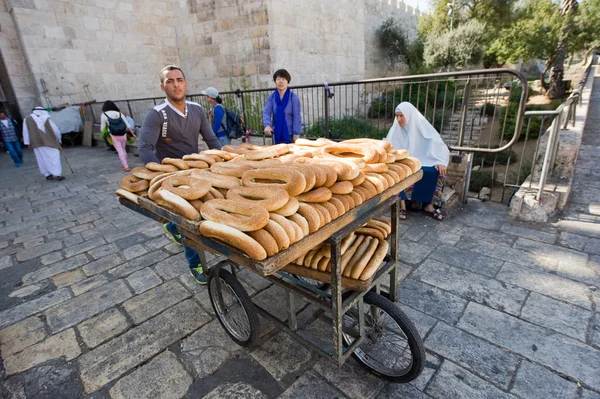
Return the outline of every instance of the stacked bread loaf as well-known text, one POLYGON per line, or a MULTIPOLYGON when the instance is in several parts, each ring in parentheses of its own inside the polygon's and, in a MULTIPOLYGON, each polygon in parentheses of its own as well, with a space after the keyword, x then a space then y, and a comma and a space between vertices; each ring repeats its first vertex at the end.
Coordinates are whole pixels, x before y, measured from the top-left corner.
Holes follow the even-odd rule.
MULTIPOLYGON (((222 150, 209 150, 175 159, 165 158, 161 164, 148 163, 145 168, 135 168, 130 175, 123 178, 117 194, 136 202, 139 195, 145 195, 158 204, 193 221, 201 221, 200 234, 219 239, 241 250, 253 259, 262 260, 281 251, 367 200, 375 196, 419 170, 421 166, 417 158, 410 157, 406 150, 394 149, 388 142, 370 139, 349 140, 338 143, 326 139, 310 140, 299 139, 295 144, 280 144, 266 147, 243 144, 237 147, 224 146, 222 150)), ((376 239, 385 241, 385 236, 376 239)))

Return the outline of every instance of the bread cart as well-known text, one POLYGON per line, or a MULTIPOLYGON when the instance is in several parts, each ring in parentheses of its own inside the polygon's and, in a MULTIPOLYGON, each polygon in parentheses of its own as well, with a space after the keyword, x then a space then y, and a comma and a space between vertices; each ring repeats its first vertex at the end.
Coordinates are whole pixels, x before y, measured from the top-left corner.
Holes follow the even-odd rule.
POLYGON ((394 304, 397 300, 398 231, 399 193, 420 179, 423 173, 419 171, 351 210, 282 251, 261 261, 254 260, 226 243, 199 235, 199 224, 179 216, 143 197, 139 197, 139 205, 120 197, 121 204, 154 220, 174 222, 185 237, 186 244, 199 250, 203 265, 210 266, 208 285, 209 296, 217 318, 225 330, 236 343, 244 347, 252 346, 259 337, 259 314, 279 327, 300 343, 334 360, 340 366, 352 355, 368 370, 380 377, 393 382, 406 383, 418 377, 425 366, 425 348, 419 335, 411 320, 394 304), (341 271, 340 242, 348 235, 372 218, 391 210, 390 253, 373 276, 365 281, 343 277, 341 271), (237 267, 244 267, 287 290, 288 319, 283 321, 253 302, 236 277, 237 267), (313 337, 299 325, 294 305, 296 295, 313 304, 319 309, 312 320, 318 317, 332 324, 331 344, 316 343, 313 337), (291 264, 296 258, 324 241, 331 246, 331 273, 291 264), (228 258, 214 265, 206 265, 205 250, 228 258), (381 289, 387 280, 387 291, 381 289))

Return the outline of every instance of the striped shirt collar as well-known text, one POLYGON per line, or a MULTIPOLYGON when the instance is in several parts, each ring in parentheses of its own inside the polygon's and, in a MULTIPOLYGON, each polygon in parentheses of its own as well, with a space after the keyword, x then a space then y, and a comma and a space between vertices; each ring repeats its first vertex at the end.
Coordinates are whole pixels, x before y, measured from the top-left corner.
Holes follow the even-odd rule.
POLYGON ((188 107, 187 103, 189 103, 186 101, 185 113, 181 113, 178 109, 169 102, 168 98, 165 98, 165 102, 171 109, 184 118, 186 118, 188 113, 188 107))

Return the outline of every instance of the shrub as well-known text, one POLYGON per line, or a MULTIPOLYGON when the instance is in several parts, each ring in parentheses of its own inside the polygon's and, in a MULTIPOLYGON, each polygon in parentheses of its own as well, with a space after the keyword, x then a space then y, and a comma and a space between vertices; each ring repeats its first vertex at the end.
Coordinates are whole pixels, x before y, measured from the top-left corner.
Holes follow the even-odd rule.
POLYGON ((496 108, 495 104, 487 103, 486 102, 484 112, 486 116, 490 116, 490 117, 494 115, 494 112, 496 108))
MULTIPOLYGON (((493 166, 494 164, 499 165, 507 165, 509 158, 512 165, 514 163, 517 161, 517 155, 514 151, 510 150, 506 150, 498 153, 487 154, 481 153, 474 153, 473 162, 473 166, 481 166, 483 160, 483 167, 493 166)), ((493 146, 490 148, 498 148, 498 146, 493 146)))
POLYGON ((487 171, 478 170, 476 171, 472 171, 470 181, 469 191, 475 192, 479 192, 483 187, 487 187, 491 188, 493 183, 492 173, 487 171))
MULTIPOLYGON (((336 139, 369 138, 382 139, 387 135, 388 130, 379 129, 367 120, 362 118, 352 117, 345 117, 341 119, 329 120, 328 126, 330 134, 330 138, 336 139)), ((308 137, 329 137, 325 131, 325 123, 323 120, 319 120, 311 126, 304 130, 304 135, 308 137)))

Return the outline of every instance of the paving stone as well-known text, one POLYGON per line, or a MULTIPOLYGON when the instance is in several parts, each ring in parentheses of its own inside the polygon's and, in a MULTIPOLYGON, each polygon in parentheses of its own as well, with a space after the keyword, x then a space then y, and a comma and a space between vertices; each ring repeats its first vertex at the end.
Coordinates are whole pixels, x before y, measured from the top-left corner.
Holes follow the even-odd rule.
MULTIPOLYGON (((253 301, 260 306, 282 321, 286 321, 288 317, 288 311, 287 292, 282 288, 273 284, 272 286, 253 297, 253 301)), ((294 296, 294 309, 297 313, 302 307, 306 305, 306 302, 297 296, 294 296)))
POLYGON ((15 254, 17 261, 22 262, 32 259, 36 258, 54 251, 62 249, 62 243, 59 241, 52 241, 33 248, 26 249, 15 254))
POLYGON ((375 398, 380 399, 430 399, 430 396, 425 394, 413 385, 409 384, 402 384, 388 383, 375 398))
POLYGON ((13 266, 13 261, 11 256, 3 256, 1 257, 0 258, 0 270, 8 268, 13 266))
POLYGON ((66 258, 69 258, 75 255, 83 253, 104 245, 106 241, 102 238, 98 238, 88 241, 84 241, 83 243, 64 248, 64 253, 66 258))
POLYGON ((445 231, 437 229, 435 229, 419 240, 419 244, 426 245, 432 247, 438 247, 442 245, 451 246, 455 245, 460 239, 459 234, 445 231))
POLYGON ((570 249, 564 248, 558 246, 540 243, 535 241, 521 238, 519 238, 514 246, 516 249, 520 249, 532 252, 536 254, 540 254, 547 257, 551 257, 559 261, 561 260, 571 262, 587 262, 587 254, 570 249))
POLYGON ((470 303, 458 324, 458 327, 502 347, 506 348, 527 358, 571 377, 586 384, 595 389, 600 388, 600 373, 597 372, 600 367, 600 351, 573 339, 546 329, 474 303, 470 303))
POLYGON ((141 233, 135 233, 131 235, 123 238, 115 242, 120 248, 124 251, 132 247, 140 247, 144 251, 142 254, 147 252, 142 245, 148 241, 147 237, 141 233))
POLYGON ((600 255, 600 239, 594 238, 590 238, 583 249, 584 252, 589 254, 600 255))
POLYGON ((564 261, 559 261, 556 273, 561 276, 590 285, 600 286, 600 266, 596 265, 592 256, 589 261, 584 263, 564 261))
POLYGON ((164 246, 168 244, 168 242, 165 238, 161 236, 144 242, 144 247, 151 251, 156 251, 154 250, 162 249, 164 246))
POLYGON ((600 317, 597 316, 599 315, 596 315, 594 323, 592 326, 591 337, 591 344, 595 345, 596 347, 600 348, 600 317))
POLYGON ((143 246, 139 244, 129 247, 125 248, 122 252, 123 256, 126 260, 129 260, 145 254, 149 251, 143 246))
POLYGON ((427 260, 415 271, 411 277, 418 280, 451 292, 464 298, 475 301, 512 314, 518 315, 522 305, 526 298, 527 292, 521 288, 508 284, 504 284, 484 276, 467 271, 463 269, 455 268, 433 260, 427 260))
POLYGON ((148 268, 145 268, 141 270, 132 274, 126 279, 128 283, 132 288, 137 295, 159 285, 162 283, 162 280, 156 275, 152 269, 148 268))
POLYGON ((415 326, 421 337, 425 337, 438 320, 422 312, 414 309, 402 303, 396 303, 396 305, 410 320, 415 326))
POLYGON ((536 271, 532 269, 524 268, 514 264, 506 263, 496 277, 498 280, 513 284, 544 295, 580 306, 586 309, 591 309, 592 305, 588 297, 590 290, 585 284, 580 283, 554 275, 548 273, 536 271))
POLYGON ((403 237, 409 240, 416 242, 420 242, 426 235, 431 233, 432 231, 431 227, 427 225, 415 224, 410 226, 404 234, 403 237))
MULTIPOLYGON (((437 372, 443 360, 444 359, 434 354, 429 350, 426 355, 425 367, 420 376, 416 379, 410 382, 410 385, 415 386, 420 392, 424 391, 426 387, 432 378, 437 372)), ((404 385, 402 384, 396 384, 399 385, 404 385)))
POLYGON ((33 272, 26 274, 21 280, 24 285, 32 284, 64 272, 75 269, 87 263, 89 259, 83 254, 81 254, 76 256, 56 263, 46 267, 40 268, 33 272))
POLYGON ((28 317, 41 312, 71 298, 71 295, 68 289, 63 288, 40 297, 21 304, 9 309, 0 312, 0 328, 4 328, 28 317))
POLYGON ((13 298, 13 297, 22 298, 32 295, 37 292, 46 287, 48 285, 46 284, 44 285, 32 285, 23 287, 12 292, 8 295, 8 297, 13 298))
POLYGON ((442 322, 436 325, 427 338, 425 342, 426 347, 447 359, 485 378, 496 385, 504 389, 508 389, 512 376, 516 370, 519 358, 493 345, 442 322))
POLYGON ((456 323, 460 317, 466 306, 467 300, 463 299, 458 296, 428 284, 409 278, 403 281, 398 290, 400 302, 436 318, 441 319, 451 324, 456 323))
POLYGON ((172 280, 133 298, 123 303, 123 307, 136 325, 152 317, 166 309, 174 305, 191 296, 191 295, 181 284, 174 280, 172 280))
POLYGON ((63 245, 66 247, 82 243, 84 241, 80 234, 75 234, 73 235, 67 236, 67 237, 63 239, 63 245))
POLYGON ((554 244, 557 239, 557 233, 548 233, 524 226, 511 223, 507 223, 502 226, 500 230, 501 232, 518 236, 524 238, 549 244, 554 244))
POLYGON ((425 391, 426 394, 435 398, 453 399, 474 398, 497 399, 516 398, 466 370, 447 360, 445 360, 425 391))
POLYGON ((204 399, 238 398, 251 399, 265 399, 269 397, 251 385, 243 382, 226 382, 209 392, 207 395, 203 396, 204 399))
POLYGON ((314 358, 315 354, 295 341, 286 332, 281 332, 276 335, 255 349, 251 354, 276 380, 282 381, 288 376, 294 379, 301 374, 301 372, 314 358))
POLYGON ((540 295, 535 293, 531 293, 522 310, 520 318, 580 340, 585 343, 587 329, 592 313, 575 306, 540 295))
POLYGON ((432 252, 433 248, 430 246, 417 243, 405 240, 404 240, 399 243, 399 257, 402 262, 407 263, 411 265, 416 265, 420 263, 432 252))
MULTIPOLYGON (((515 241, 515 237, 498 231, 475 227, 474 225, 465 225, 460 228, 459 233, 461 237, 467 237, 476 239, 477 242, 497 245, 511 247, 515 241)), ((502 225, 505 225, 507 217, 505 215, 505 219, 502 221, 502 225)))
POLYGON ((23 234, 19 234, 13 241, 12 244, 14 245, 18 244, 23 243, 32 239, 44 236, 50 232, 47 229, 43 228, 42 229, 36 228, 23 234))
POLYGON ((120 251, 119 247, 114 243, 109 243, 109 244, 98 247, 87 251, 88 255, 89 255, 94 259, 99 259, 116 253, 120 251))
POLYGON ((600 399, 600 393, 593 392, 585 389, 582 390, 581 399, 600 399))
POLYGON ((253 287, 257 291, 261 291, 267 288, 273 284, 267 279, 263 277, 259 276, 255 273, 246 269, 238 271, 237 275, 238 279, 253 287))
POLYGON ((561 232, 558 238, 557 243, 560 245, 579 251, 583 250, 584 247, 588 240, 588 237, 577 234, 566 232, 561 232))
POLYGON ((168 255, 161 251, 155 251, 139 257, 126 262, 119 266, 109 270, 109 274, 113 275, 114 277, 119 278, 125 277, 132 273, 144 268, 145 267, 150 266, 168 257, 168 255))
POLYGON ((87 264, 83 268, 83 272, 88 276, 93 276, 100 273, 113 268, 123 263, 123 259, 117 254, 113 254, 93 261, 87 264))
POLYGON ((520 397, 531 399, 564 398, 577 398, 577 384, 562 378, 556 374, 544 368, 527 361, 523 361, 516 375, 514 385, 511 389, 510 392, 520 397))
POLYGON ((64 257, 61 252, 57 251, 58 252, 53 252, 49 254, 43 255, 40 259, 40 263, 45 266, 48 265, 55 263, 64 259, 64 257))
POLYGON ((194 295, 206 290, 208 286, 200 284, 191 276, 189 271, 179 276, 178 281, 189 291, 194 295))
POLYGON ((5 359, 9 356, 45 339, 46 337, 44 323, 37 317, 31 317, 22 321, 0 331, 0 347, 3 359, 5 359))
POLYGON ((118 280, 102 286, 84 294, 75 297, 51 309, 46 312, 47 323, 53 333, 66 329, 102 312, 117 304, 122 302, 131 297, 131 293, 129 289, 122 280, 118 280))
POLYGON ((209 321, 211 317, 192 300, 187 300, 167 310, 154 318, 139 326, 131 329, 122 335, 83 355, 78 361, 81 376, 86 392, 93 392, 100 389, 107 384, 141 364, 166 348, 178 340, 188 335, 209 321))
POLYGON ((19 353, 8 357, 4 361, 4 366, 7 375, 19 373, 51 359, 55 359, 63 357, 65 360, 69 361, 79 356, 81 352, 73 329, 69 329, 58 334, 49 337, 42 342, 36 344, 25 349, 19 353))
POLYGON ((348 359, 342 367, 338 367, 332 360, 321 357, 319 361, 314 365, 313 370, 323 377, 330 383, 350 398, 355 398, 360 399, 373 397, 378 392, 379 392, 385 383, 385 381, 371 374, 362 367, 352 358, 348 359))
POLYGON ((51 279, 54 285, 58 288, 69 286, 78 282, 85 279, 86 277, 79 268, 75 270, 66 272, 53 276, 51 279))
POLYGON ((298 378, 283 394, 279 396, 279 399, 293 399, 316 398, 330 398, 332 399, 341 398, 347 397, 330 385, 321 377, 312 371, 308 371, 298 378))
POLYGON ((85 344, 92 349, 127 330, 130 325, 124 315, 118 309, 113 308, 97 316, 87 320, 78 325, 77 328, 85 344))
POLYGON ((454 247, 443 245, 434 251, 428 258, 443 262, 449 265, 465 269, 491 277, 495 276, 495 275, 502 265, 504 261, 454 247))
POLYGON ((26 249, 30 249, 38 246, 44 243, 45 242, 44 237, 38 237, 27 241, 23 242, 23 247, 26 249))
POLYGON ((177 399, 183 397, 188 390, 193 380, 191 376, 189 375, 173 353, 167 350, 157 356, 148 363, 118 381, 110 390, 110 394, 113 399, 138 398, 152 398, 177 399))
POLYGON ((182 252, 181 254, 174 256, 168 258, 156 264, 153 268, 156 272, 159 275, 165 280, 170 280, 176 278, 185 272, 189 272, 189 268, 188 263, 182 252))

